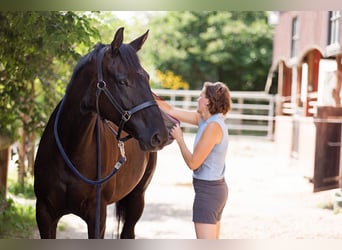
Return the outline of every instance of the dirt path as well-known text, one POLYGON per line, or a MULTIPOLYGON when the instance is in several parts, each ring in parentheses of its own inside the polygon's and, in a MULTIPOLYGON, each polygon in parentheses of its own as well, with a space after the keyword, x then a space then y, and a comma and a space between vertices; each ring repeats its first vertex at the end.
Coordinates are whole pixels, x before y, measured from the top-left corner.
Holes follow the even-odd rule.
MULTIPOLYGON (((226 177, 229 187, 229 196, 222 220, 221 238, 232 239, 342 239, 342 213, 335 213, 331 210, 323 209, 323 205, 331 204, 334 200, 333 196, 337 190, 333 190, 317 193, 312 193, 312 185, 304 178, 296 161, 288 161, 278 150, 273 142, 261 139, 231 137, 227 161, 227 172, 226 177)), ((195 238, 191 216, 193 193, 191 182, 191 171, 187 169, 178 150, 177 144, 173 143, 159 153, 158 166, 153 180, 146 193, 146 202, 144 214, 136 226, 136 235, 138 239, 191 239, 195 238)), ((74 216, 70 215, 63 217, 59 224, 58 238, 65 239, 81 239, 87 237, 85 222, 74 216)), ((113 216, 115 206, 108 206, 106 238, 115 238, 116 223, 113 216)), ((190 147, 193 141, 193 135, 186 135, 186 141, 190 147)))

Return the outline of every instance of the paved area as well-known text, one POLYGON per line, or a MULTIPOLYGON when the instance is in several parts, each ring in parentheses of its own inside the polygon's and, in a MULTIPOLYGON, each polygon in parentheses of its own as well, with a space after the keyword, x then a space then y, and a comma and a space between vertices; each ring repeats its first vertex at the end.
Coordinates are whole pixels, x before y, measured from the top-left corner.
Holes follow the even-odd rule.
MULTIPOLYGON (((227 170, 226 177, 229 188, 229 196, 222 220, 221 238, 228 239, 342 239, 342 213, 335 213, 334 210, 322 208, 333 203, 336 190, 314 193, 312 191, 313 187, 303 176, 301 168, 296 161, 287 159, 273 142, 265 139, 251 138, 231 137, 227 159, 227 170)), ((191 182, 191 172, 186 166, 175 142, 159 152, 157 169, 152 182, 146 193, 146 203, 144 213, 136 227, 136 235, 138 239, 194 239, 195 235, 191 220, 193 193, 191 182)), ((67 239, 81 239, 87 237, 85 223, 73 215, 63 216, 59 224, 58 238, 67 239)), ((106 238, 116 238, 116 222, 113 216, 115 206, 108 206, 106 238)), ((190 134, 186 134, 186 143, 191 147, 194 137, 190 134)))

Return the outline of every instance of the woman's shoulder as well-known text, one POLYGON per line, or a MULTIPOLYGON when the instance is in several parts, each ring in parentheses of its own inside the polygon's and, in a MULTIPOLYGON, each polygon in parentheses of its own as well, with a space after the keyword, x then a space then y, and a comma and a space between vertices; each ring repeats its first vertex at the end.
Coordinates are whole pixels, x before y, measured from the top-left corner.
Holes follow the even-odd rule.
POLYGON ((225 116, 223 114, 219 113, 220 114, 216 114, 211 117, 212 118, 208 120, 208 125, 210 124, 214 124, 211 126, 216 127, 216 129, 225 130, 227 130, 228 129, 225 121, 225 116))
POLYGON ((210 121, 205 128, 205 133, 209 136, 210 140, 214 140, 216 142, 214 143, 219 143, 221 141, 222 135, 222 129, 221 125, 218 122, 214 121, 210 121))

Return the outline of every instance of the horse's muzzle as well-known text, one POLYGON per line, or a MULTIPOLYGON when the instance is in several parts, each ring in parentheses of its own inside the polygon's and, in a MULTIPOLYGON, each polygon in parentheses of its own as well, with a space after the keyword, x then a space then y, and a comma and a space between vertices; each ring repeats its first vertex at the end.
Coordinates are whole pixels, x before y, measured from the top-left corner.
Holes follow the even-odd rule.
POLYGON ((163 119, 165 125, 168 131, 168 140, 166 144, 164 144, 164 146, 168 145, 172 143, 174 139, 171 135, 170 132, 173 127, 177 124, 180 124, 180 121, 174 117, 168 114, 161 110, 161 112, 163 119))
POLYGON ((165 136, 165 132, 166 131, 162 132, 158 130, 153 131, 150 136, 147 144, 142 142, 145 140, 138 140, 140 145, 141 149, 145 151, 156 151, 160 150, 164 147, 172 143, 174 140, 170 133, 171 129, 177 124, 179 124, 179 121, 175 118, 167 114, 161 110, 162 117, 165 127, 167 133, 167 137, 165 136))

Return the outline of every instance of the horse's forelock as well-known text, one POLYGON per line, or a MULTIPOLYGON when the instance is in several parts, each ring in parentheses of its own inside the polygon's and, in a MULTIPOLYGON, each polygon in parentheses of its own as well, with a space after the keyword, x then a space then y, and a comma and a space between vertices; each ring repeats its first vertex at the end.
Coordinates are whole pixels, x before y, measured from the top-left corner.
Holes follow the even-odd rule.
POLYGON ((121 59, 123 63, 126 67, 132 68, 133 71, 138 71, 141 67, 140 62, 135 50, 131 45, 127 44, 122 44, 119 49, 119 54, 121 59))

